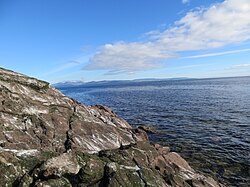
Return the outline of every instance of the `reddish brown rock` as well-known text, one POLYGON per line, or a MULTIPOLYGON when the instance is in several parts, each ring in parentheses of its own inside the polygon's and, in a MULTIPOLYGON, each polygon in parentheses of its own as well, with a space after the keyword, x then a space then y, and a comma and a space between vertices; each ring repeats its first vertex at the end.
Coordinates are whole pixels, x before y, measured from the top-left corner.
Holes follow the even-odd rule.
POLYGON ((11 149, 15 150, 32 149, 62 152, 70 150, 87 152, 91 153, 106 149, 113 149, 118 148, 122 145, 127 145, 135 142, 132 131, 132 127, 124 120, 120 118, 110 109, 100 105, 91 107, 82 105, 78 102, 65 96, 45 82, 6 70, 0 68, 0 89, 1 93, 0 98, 0 116, 2 131, 2 135, 0 140, 5 146, 1 149, 11 149))

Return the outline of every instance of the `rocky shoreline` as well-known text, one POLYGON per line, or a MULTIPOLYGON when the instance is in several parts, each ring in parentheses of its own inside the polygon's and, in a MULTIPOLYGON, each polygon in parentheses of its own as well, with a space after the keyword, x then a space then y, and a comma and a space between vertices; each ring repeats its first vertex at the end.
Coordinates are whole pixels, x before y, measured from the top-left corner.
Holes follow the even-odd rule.
POLYGON ((211 178, 200 174, 193 170, 189 165, 179 154, 170 151, 169 147, 163 147, 157 144, 150 144, 145 129, 141 128, 134 129, 124 120, 120 118, 110 109, 104 106, 85 106, 74 100, 65 96, 46 82, 31 78, 24 75, 0 68, 0 88, 1 92, 0 99, 0 167, 2 172, 0 175, 1 186, 84 186, 146 186, 215 187, 221 187, 222 185, 211 178))

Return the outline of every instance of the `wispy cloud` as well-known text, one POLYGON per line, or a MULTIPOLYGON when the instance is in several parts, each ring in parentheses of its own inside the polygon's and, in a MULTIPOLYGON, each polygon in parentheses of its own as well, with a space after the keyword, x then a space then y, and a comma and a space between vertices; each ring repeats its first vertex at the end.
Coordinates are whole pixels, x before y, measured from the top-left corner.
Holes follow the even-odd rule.
POLYGON ((210 66, 214 64, 196 64, 194 65, 188 65, 177 67, 174 68, 176 69, 187 69, 201 67, 210 66))
MULTIPOLYGON (((112 72, 127 72, 143 70, 162 67, 162 61, 179 56, 179 52, 190 51, 195 51, 220 48, 229 45, 241 43, 250 39, 250 0, 225 0, 224 2, 216 4, 208 8, 197 9, 189 12, 172 26, 164 30, 154 30, 148 35, 147 42, 135 42, 131 43, 121 42, 111 44, 107 44, 101 47, 100 51, 95 54, 90 60, 90 62, 84 69, 92 70, 101 69, 108 70, 112 72)), ((193 56, 192 58, 197 58, 220 55, 229 54, 233 51, 229 52, 225 52, 193 56)), ((243 50, 238 50, 238 52, 243 52, 243 50)))
POLYGON ((239 64, 231 66, 229 69, 233 69, 244 68, 250 68, 250 63, 248 64, 239 64))
POLYGON ((181 59, 187 59, 200 58, 209 57, 218 56, 232 54, 241 53, 250 51, 250 49, 243 49, 239 50, 234 50, 221 52, 213 53, 204 54, 191 56, 184 57, 181 59))
POLYGON ((250 64, 241 64, 239 65, 235 65, 235 67, 250 67, 250 64))
POLYGON ((233 76, 231 75, 238 76, 249 76, 250 67, 250 63, 245 63, 243 64, 237 64, 229 66, 223 69, 220 73, 220 75, 225 76, 233 76))
POLYGON ((58 73, 59 73, 68 69, 73 68, 77 66, 79 66, 83 64, 82 62, 74 60, 70 61, 69 61, 63 64, 62 65, 50 70, 51 71, 46 72, 43 74, 41 75, 43 76, 47 76, 52 75, 58 73))
POLYGON ((185 4, 189 3, 191 1, 189 0, 182 0, 182 3, 185 4))

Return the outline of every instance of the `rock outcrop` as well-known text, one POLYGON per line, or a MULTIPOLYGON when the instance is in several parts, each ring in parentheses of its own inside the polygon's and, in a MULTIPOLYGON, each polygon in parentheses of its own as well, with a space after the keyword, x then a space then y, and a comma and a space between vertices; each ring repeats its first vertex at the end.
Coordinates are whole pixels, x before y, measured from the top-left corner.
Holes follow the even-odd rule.
POLYGON ((146 133, 141 129, 134 129, 124 120, 120 118, 110 109, 101 105, 93 106, 85 106, 81 104, 73 99, 67 97, 46 82, 31 78, 24 75, 0 68, 0 167, 1 171, 0 178, 0 186, 97 186, 179 186, 192 187, 194 186, 215 187, 223 186, 211 178, 199 174, 192 169, 187 162, 176 153, 170 152, 169 148, 158 145, 149 144, 146 133))

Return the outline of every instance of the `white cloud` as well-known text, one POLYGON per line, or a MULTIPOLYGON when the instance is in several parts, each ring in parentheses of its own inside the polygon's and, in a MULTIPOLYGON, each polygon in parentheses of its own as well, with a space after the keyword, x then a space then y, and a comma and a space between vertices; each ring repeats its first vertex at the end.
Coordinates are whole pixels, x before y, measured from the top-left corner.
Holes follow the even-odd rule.
MULTIPOLYGON (((161 67, 162 61, 178 55, 179 52, 201 50, 220 48, 229 45, 241 43, 250 39, 250 0, 225 0, 224 2, 216 4, 206 9, 198 9, 189 12, 172 26, 162 31, 152 31, 147 42, 137 42, 129 43, 123 42, 104 45, 99 52, 94 55, 90 60, 90 64, 83 69, 90 69, 88 70, 102 69, 109 70, 112 72, 129 72, 133 71, 144 70, 161 67)), ((221 53, 217 53, 217 55, 224 55, 221 53)), ((225 52, 224 54, 230 54, 225 52)), ((204 58, 207 55, 203 55, 204 58)))
POLYGON ((182 0, 182 3, 185 4, 189 3, 191 1, 189 0, 182 0))
POLYGON ((230 54, 234 54, 239 53, 246 52, 250 51, 250 49, 243 49, 239 50, 236 50, 228 51, 213 53, 204 54, 192 56, 183 57, 182 59, 187 59, 200 58, 209 57, 218 56, 230 54))
POLYGON ((250 39, 250 0, 229 0, 222 3, 214 5, 207 9, 202 9, 190 12, 180 20, 177 21, 173 27, 168 29, 157 35, 153 36, 159 44, 166 47, 166 50, 179 51, 186 51, 195 50, 210 49, 215 48, 222 47, 226 45, 233 44, 248 40, 250 39))
POLYGON ((106 44, 99 53, 96 54, 90 59, 92 63, 88 64, 84 69, 90 70, 99 69, 110 70, 112 74, 116 73, 125 72, 129 72, 129 73, 140 70, 146 70, 159 67, 162 65, 159 62, 160 60, 174 57, 174 56, 171 52, 162 50, 157 46, 153 43, 125 43, 121 43, 111 44, 106 44))

